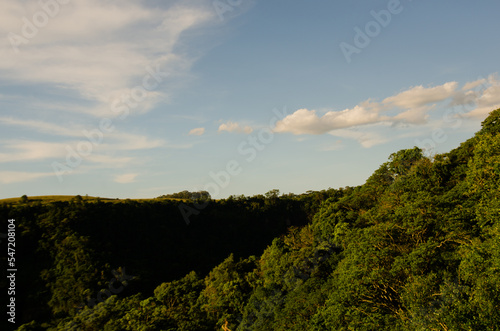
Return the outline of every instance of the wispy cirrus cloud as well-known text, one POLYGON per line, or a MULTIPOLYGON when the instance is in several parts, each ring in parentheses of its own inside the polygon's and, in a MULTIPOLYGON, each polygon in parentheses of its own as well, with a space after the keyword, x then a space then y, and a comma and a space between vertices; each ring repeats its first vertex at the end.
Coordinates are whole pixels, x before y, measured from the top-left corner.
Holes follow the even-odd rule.
POLYGON ((123 169, 131 166, 132 165, 142 165, 140 158, 135 157, 131 155, 124 154, 106 153, 94 153, 85 158, 85 159, 81 166, 74 170, 73 174, 84 174, 107 169, 117 170, 118 169, 123 169))
POLYGON ((66 152, 64 143, 32 141, 11 140, 9 141, 0 142, 0 163, 15 162, 23 162, 44 160, 53 158, 64 157, 66 152))
POLYGON ((146 7, 144 3, 129 0, 121 1, 74 0, 65 5, 61 5, 57 14, 32 38, 25 38, 23 34, 23 17, 31 18, 34 13, 42 10, 37 1, 20 2, 12 0, 4 0, 0 6, 0 29, 24 38, 29 41, 14 48, 9 38, 3 38, 0 44, 2 59, 0 66, 2 80, 23 84, 49 84, 58 89, 68 89, 77 92, 82 99, 96 101, 97 108, 101 102, 107 103, 112 96, 140 84, 148 66, 160 65, 163 70, 179 74, 188 69, 194 59, 184 54, 176 53, 174 49, 183 32, 206 23, 215 17, 213 13, 208 7, 188 5, 178 1, 168 8, 146 7))
POLYGON ((0 127, 22 129, 23 140, 0 135, 0 163, 31 162, 44 161, 49 169, 53 161, 63 163, 81 142, 92 143, 92 153, 86 155, 78 172, 97 168, 122 167, 129 163, 140 163, 142 158, 135 152, 157 148, 191 148, 193 144, 175 144, 125 127, 124 119, 129 116, 145 114, 162 102, 169 102, 176 88, 191 78, 190 68, 200 55, 199 50, 191 52, 183 41, 186 32, 200 28, 217 21, 217 17, 210 3, 176 0, 153 6, 147 2, 127 0, 120 1, 74 0, 63 5, 56 1, 46 25, 30 30, 34 14, 47 12, 42 2, 5 0, 0 3, 0 30, 6 32, 7 38, 0 39, 0 84, 16 87, 2 91, 0 99, 5 110, 0 118, 0 127), (105 117, 113 119, 113 132, 98 132, 99 121, 105 117))
POLYGON ((8 184, 24 182, 35 180, 40 178, 52 176, 54 174, 51 172, 30 172, 8 171, 0 171, 0 183, 4 184, 8 184))
POLYGON ((62 126, 55 123, 46 122, 42 121, 31 120, 27 120, 11 117, 0 117, 0 124, 8 126, 13 126, 22 127, 42 133, 53 135, 71 137, 77 137, 82 136, 83 126, 76 128, 75 127, 71 128, 67 126, 62 126))
POLYGON ((133 173, 126 173, 128 174, 116 175, 114 181, 121 184, 126 184, 135 182, 135 180, 138 175, 139 174, 133 173))
POLYGON ((389 139, 384 137, 380 134, 376 132, 365 130, 341 129, 329 133, 332 135, 338 137, 355 140, 364 148, 370 148, 376 145, 382 144, 388 141, 389 139))
MULTIPOLYGON (((0 152, 0 164, 6 164, 18 162, 25 164, 53 160, 64 160, 68 156, 74 159, 76 154, 75 150, 77 146, 75 142, 58 142, 50 143, 30 140, 24 141, 15 140, 17 141, 8 141, 0 142, 0 147, 3 152, 0 152)), ((140 163, 140 159, 123 152, 133 151, 136 147, 124 147, 120 150, 117 150, 115 145, 107 145, 97 152, 85 156, 85 164, 87 169, 118 168, 122 168, 133 163, 140 163)))
POLYGON ((99 145, 99 149, 103 151, 112 150, 132 150, 149 149, 166 146, 166 142, 161 139, 152 139, 142 135, 121 132, 113 129, 113 132, 108 132, 104 133, 96 128, 88 130, 82 125, 63 126, 53 123, 42 121, 25 120, 11 117, 0 117, 0 124, 20 127, 32 131, 54 136, 63 137, 67 141, 63 143, 47 143, 36 141, 28 141, 24 143, 16 143, 18 144, 9 143, 6 147, 13 149, 22 147, 24 148, 28 147, 40 151, 55 149, 64 150, 64 146, 83 140, 92 142, 96 145, 99 145), (67 138, 78 138, 81 140, 67 140, 67 138))
POLYGON ((205 128, 201 127, 199 128, 195 128, 191 130, 190 130, 188 134, 190 135, 199 136, 203 135, 205 132, 205 128))

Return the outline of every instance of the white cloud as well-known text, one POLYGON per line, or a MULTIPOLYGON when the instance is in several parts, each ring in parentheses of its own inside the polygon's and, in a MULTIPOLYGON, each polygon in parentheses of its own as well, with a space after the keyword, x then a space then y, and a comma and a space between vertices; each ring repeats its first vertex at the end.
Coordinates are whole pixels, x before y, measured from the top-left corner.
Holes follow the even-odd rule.
MULTIPOLYGON (((164 141, 159 139, 151 139, 145 136, 118 132, 116 133, 109 133, 101 135, 103 143, 92 142, 83 136, 79 139, 62 142, 47 142, 31 140, 14 140, 0 141, 0 163, 22 162, 24 163, 29 162, 46 161, 46 166, 50 168, 53 161, 63 165, 69 162, 78 164, 75 166, 71 165, 71 173, 79 173, 86 170, 109 168, 122 168, 134 164, 143 164, 145 160, 130 153, 134 151, 163 147, 172 148, 188 148, 192 146, 181 146, 171 145, 164 141)), ((93 139, 99 139, 96 135, 93 139)), ((28 122, 29 125, 33 124, 28 122)))
POLYGON ((500 109, 500 80, 494 75, 490 75, 488 78, 488 84, 484 85, 484 89, 473 93, 471 100, 476 103, 476 108, 464 115, 467 117, 485 118, 492 110, 500 109))
MULTIPOLYGON (((216 18, 212 9, 205 5, 188 3, 178 1, 168 8, 146 7, 145 3, 128 0, 121 1, 73 0, 66 5, 61 5, 56 15, 50 18, 46 26, 40 28, 35 36, 27 39, 29 43, 18 45, 19 52, 14 51, 7 37, 0 40, 0 52, 2 60, 0 66, 1 81, 19 84, 48 84, 62 92, 69 90, 76 91, 82 100, 96 101, 95 108, 102 111, 89 109, 86 111, 97 116, 104 116, 102 109, 106 109, 117 96, 136 86, 142 86, 144 76, 148 74, 147 67, 160 67, 161 71, 181 75, 187 71, 193 62, 194 57, 174 52, 183 32, 202 25, 216 18)), ((11 32, 23 38, 23 16, 32 21, 33 14, 43 11, 37 1, 21 2, 14 0, 3 0, 0 6, 0 30, 11 32)), ((159 96, 161 89, 151 93, 138 107, 130 110, 141 113, 148 110, 159 96)))
POLYGON ((428 113, 430 109, 434 109, 434 106, 422 106, 420 107, 412 108, 401 113, 393 117, 395 122, 400 121, 405 123, 414 124, 426 124, 429 117, 428 113))
POLYGON ((166 146, 166 142, 161 139, 151 139, 143 135, 132 134, 126 133, 117 132, 115 133, 107 133, 105 138, 111 142, 109 143, 104 143, 96 148, 101 148, 104 151, 109 151, 122 150, 127 151, 138 150, 151 149, 166 146))
POLYGON ((458 86, 458 82, 449 82, 439 86, 429 88, 425 88, 422 86, 417 86, 393 96, 387 98, 383 100, 383 104, 395 106, 402 109, 419 108, 423 106, 446 100, 447 99, 453 96, 458 86))
MULTIPOLYGON (((386 121, 386 117, 381 117, 375 112, 371 112, 357 105, 355 108, 346 110, 339 112, 327 112, 323 117, 318 117, 315 111, 310 111, 306 109, 301 109, 283 119, 276 124, 275 132, 290 132, 297 135, 304 134, 319 134, 328 133, 334 136, 344 138, 353 139, 359 142, 363 147, 367 148, 387 142, 387 139, 382 137, 378 134, 366 130, 362 131, 351 128, 362 125, 375 124, 386 121)), ((323 148, 323 150, 335 150, 341 148, 341 143, 338 141, 333 145, 323 148)))
POLYGON ((70 128, 67 126, 63 126, 52 123, 44 122, 43 121, 25 120, 9 117, 0 117, 0 124, 8 125, 13 126, 18 126, 28 128, 40 132, 53 135, 58 135, 62 136, 75 137, 82 136, 83 128, 70 128))
POLYGON ((205 133, 205 128, 201 127, 202 128, 195 128, 189 131, 189 135, 201 136, 202 135, 205 133))
POLYGON ((243 126, 236 122, 228 121, 228 122, 221 124, 218 129, 218 132, 223 132, 223 131, 239 133, 244 133, 248 134, 252 132, 254 130, 249 126, 243 126))
POLYGON ((379 116, 377 111, 368 110, 361 106, 355 106, 354 108, 341 111, 329 111, 321 117, 318 117, 315 110, 301 109, 298 110, 292 114, 277 122, 274 131, 277 132, 290 132, 297 135, 302 134, 322 134, 333 130, 379 122, 384 120, 384 118, 379 116))
POLYGON ((354 129, 342 129, 340 130, 336 130, 329 133, 334 136, 345 138, 353 139, 359 142, 364 148, 368 148, 372 147, 376 145, 382 144, 388 141, 388 139, 381 136, 377 133, 366 130, 363 131, 354 129))
POLYGON ((274 129, 275 132, 290 132, 297 135, 302 134, 321 134, 329 131, 326 124, 322 122, 320 118, 316 114, 316 110, 300 109, 291 114, 287 116, 283 119, 277 122, 274 129))
POLYGON ((129 166, 133 163, 137 163, 138 161, 131 157, 123 156, 118 156, 103 154, 99 154, 95 153, 90 155, 83 160, 82 165, 78 169, 82 168, 85 169, 100 169, 104 168, 111 169, 121 168, 129 166), (91 164, 87 165, 89 161, 91 164))
POLYGON ((22 182, 31 181, 37 179, 54 175, 55 174, 51 172, 47 173, 37 172, 35 173, 27 172, 5 171, 0 171, 0 183, 7 184, 17 183, 22 182))
POLYGON ((51 168, 52 162, 58 162, 61 164, 66 164, 69 155, 71 162, 76 162, 79 157, 81 160, 76 167, 70 167, 73 173, 80 173, 85 170, 100 169, 106 168, 109 169, 123 168, 132 164, 141 164, 144 160, 130 156, 124 156, 117 152, 129 151, 139 149, 144 144, 143 148, 149 148, 154 145, 145 140, 137 142, 137 145, 130 145, 122 144, 121 149, 116 149, 117 145, 109 145, 93 146, 89 155, 82 155, 77 152, 78 142, 70 142, 52 143, 36 141, 9 141, 3 142, 0 146, 3 150, 0 154, 0 163, 21 162, 25 163, 29 162, 46 161, 46 167, 51 168))
POLYGON ((494 74, 487 78, 466 83, 462 89, 458 90, 458 82, 450 82, 434 87, 417 86, 384 99, 380 103, 369 99, 351 108, 340 111, 328 111, 319 117, 315 110, 301 109, 297 110, 292 114, 277 122, 274 131, 281 133, 288 132, 297 135, 311 134, 316 135, 328 133, 333 135, 358 140, 365 148, 388 141, 379 134, 361 132, 347 129, 376 124, 402 124, 427 125, 430 118, 429 112, 437 108, 437 103, 450 100, 449 106, 468 106, 473 109, 465 115, 471 117, 484 117, 491 111, 500 107, 500 82, 494 74), (382 116, 380 112, 389 110, 396 114, 390 116, 382 116), (473 90, 482 87, 478 92, 473 90))
MULTIPOLYGON (((65 145, 75 145, 82 141, 91 141, 96 149, 105 150, 133 150, 150 149, 165 146, 166 142, 160 139, 151 139, 143 135, 125 133, 114 130, 112 132, 102 131, 99 127, 89 128, 85 128, 81 125, 77 126, 64 126, 42 121, 25 120, 14 118, 0 117, 0 124, 18 126, 30 129, 32 131, 59 136, 77 138, 81 139, 72 142, 68 141, 65 145)), ((24 147, 41 149, 39 150, 50 149, 48 146, 56 146, 60 147, 64 145, 58 144, 52 144, 32 141, 22 145, 24 147)), ((12 145, 8 145, 9 148, 18 149, 23 147, 12 145)))
POLYGON ((0 152, 0 163, 24 161, 35 161, 53 158, 61 158, 65 157, 66 151, 64 143, 51 143, 35 141, 6 141, 1 145, 5 151, 0 152))
POLYGON ((132 173, 127 173, 129 174, 124 174, 115 176, 114 181, 121 184, 125 184, 134 182, 138 174, 132 173))
MULTIPOLYGON (((0 99, 7 110, 12 108, 11 116, 4 114, 0 118, 0 127, 17 127, 29 131, 28 140, 0 140, 0 162, 24 162, 47 161, 48 168, 53 160, 65 164, 69 148, 76 150, 79 143, 89 141, 83 131, 96 131, 99 127, 99 121, 106 117, 112 119, 115 130, 111 132, 102 132, 102 136, 93 136, 100 142, 94 143, 91 154, 82 157, 82 163, 73 173, 103 168, 121 168, 131 164, 140 164, 146 162, 132 152, 154 148, 191 148, 192 144, 171 144, 164 140, 128 132, 119 132, 125 128, 124 115, 144 114, 161 102, 168 102, 174 90, 190 77, 190 68, 200 54, 191 54, 182 38, 186 31, 205 26, 218 19, 210 3, 176 0, 152 6, 143 1, 123 0, 73 0, 55 9, 46 26, 37 29, 36 35, 28 37, 23 33, 24 17, 33 23, 33 14, 44 12, 39 1, 1 0, 0 5, 0 30, 5 32, 4 36, 15 34, 27 42, 13 46, 8 38, 0 38, 0 84, 20 86, 23 90, 43 89, 42 99, 34 95, 2 94, 0 99), (137 97, 142 88, 147 89, 146 94, 137 97), (123 111, 116 111, 120 106, 123 111)), ((38 173, 25 178, 35 178, 42 175, 38 173)))
POLYGON ((474 89, 479 86, 483 85, 487 83, 487 80, 483 78, 482 78, 475 81, 466 83, 462 88, 462 91, 468 91, 474 89))

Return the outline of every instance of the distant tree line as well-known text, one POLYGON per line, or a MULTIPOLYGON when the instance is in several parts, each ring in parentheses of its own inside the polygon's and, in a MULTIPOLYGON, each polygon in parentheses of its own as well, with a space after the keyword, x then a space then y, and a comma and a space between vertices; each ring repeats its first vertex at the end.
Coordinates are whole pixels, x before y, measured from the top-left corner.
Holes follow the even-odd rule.
POLYGON ((210 192, 206 191, 190 192, 191 191, 184 190, 184 191, 176 193, 168 194, 157 197, 160 199, 165 198, 174 199, 195 200, 207 201, 211 200, 210 192))

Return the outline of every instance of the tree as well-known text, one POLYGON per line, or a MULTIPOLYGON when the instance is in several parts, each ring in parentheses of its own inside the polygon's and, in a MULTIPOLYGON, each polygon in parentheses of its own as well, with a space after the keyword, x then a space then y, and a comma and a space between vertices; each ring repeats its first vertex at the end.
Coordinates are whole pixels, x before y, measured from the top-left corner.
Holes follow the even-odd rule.
POLYGON ((266 193, 265 192, 265 197, 268 199, 275 199, 279 197, 279 193, 280 193, 279 189, 274 189, 272 190, 271 190, 266 193))
POLYGON ((422 149, 416 147, 412 148, 414 149, 409 149, 401 150, 395 153, 391 154, 390 159, 389 165, 389 169, 396 177, 404 175, 408 172, 415 163, 424 157, 422 149))
POLYGON ((228 320, 231 329, 234 329, 240 322, 242 318, 245 305, 252 292, 252 277, 253 271, 256 267, 255 257, 235 261, 233 253, 227 258, 221 264, 214 268, 205 279, 205 287, 201 293, 199 301, 202 305, 202 310, 206 312, 211 320, 215 322, 219 328, 228 320))

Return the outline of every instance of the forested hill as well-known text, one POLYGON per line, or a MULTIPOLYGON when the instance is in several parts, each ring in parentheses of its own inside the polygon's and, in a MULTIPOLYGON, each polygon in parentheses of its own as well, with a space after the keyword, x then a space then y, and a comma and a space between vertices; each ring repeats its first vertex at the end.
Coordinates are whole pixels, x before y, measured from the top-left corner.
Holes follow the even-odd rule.
POLYGON ((390 330, 499 330, 500 319, 500 109, 492 112, 476 135, 448 153, 426 158, 418 147, 396 152, 360 187, 324 191, 296 197, 281 197, 271 194, 265 197, 231 199, 209 203, 187 226, 179 214, 179 201, 108 203, 63 202, 44 205, 16 204, 1 206, 1 219, 16 218, 18 226, 20 270, 26 270, 21 297, 25 300, 23 315, 27 323, 20 330, 390 330))
MULTIPOLYGON (((64 318, 86 311, 115 294, 120 298, 132 296, 140 293, 143 298, 153 295, 155 288, 164 282, 181 278, 193 270, 202 277, 231 254, 236 258, 260 255, 274 238, 287 233, 287 229, 294 226, 303 226, 311 222, 321 203, 330 197, 341 194, 342 190, 329 189, 301 195, 280 195, 277 190, 251 197, 238 196, 222 200, 213 200, 204 192, 181 192, 170 198, 160 197, 156 199, 134 200, 122 200, 75 196, 24 197, 0 201, 0 216, 2 228, 7 229, 7 220, 14 219, 16 227, 16 245, 15 258, 18 271, 16 281, 16 326, 34 321, 46 328, 64 318)), ((9 286, 6 277, 1 277, 0 284, 2 294, 9 286)), ((8 256, 2 253, 1 262, 6 267, 8 256)), ((8 297, 2 295, 2 302, 8 303, 8 297)), ((5 322, 6 330, 12 329, 12 325, 5 322)), ((102 330, 97 325, 94 330, 102 330)))

